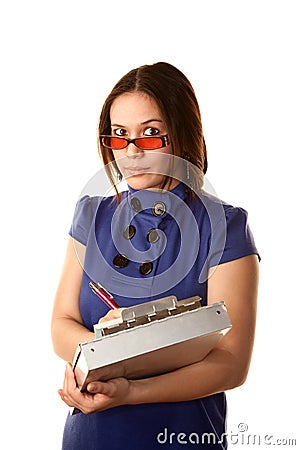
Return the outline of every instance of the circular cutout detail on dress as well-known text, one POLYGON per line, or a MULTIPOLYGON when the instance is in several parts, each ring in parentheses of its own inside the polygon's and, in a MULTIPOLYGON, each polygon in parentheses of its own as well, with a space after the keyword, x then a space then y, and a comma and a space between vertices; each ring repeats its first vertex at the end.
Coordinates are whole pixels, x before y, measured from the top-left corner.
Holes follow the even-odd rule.
POLYGON ((134 211, 139 212, 141 211, 142 207, 141 208, 141 203, 139 199, 135 197, 132 197, 131 200, 131 206, 134 211))
POLYGON ((142 275, 146 275, 150 274, 153 268, 153 263, 150 261, 144 261, 140 266, 139 270, 142 275))
POLYGON ((166 206, 164 202, 158 201, 160 202, 155 202, 152 207, 152 211, 155 216, 162 216, 166 211, 166 206))
POLYGON ((149 230, 146 237, 147 237, 148 242, 153 243, 157 242, 160 238, 160 237, 156 229, 154 228, 153 228, 149 230))
POLYGON ((132 225, 130 225, 126 227, 123 233, 123 237, 128 240, 132 239, 134 236, 136 232, 136 228, 132 225))
POLYGON ((129 261, 127 257, 125 255, 119 254, 114 257, 113 262, 114 266, 118 268, 123 268, 127 266, 129 261))

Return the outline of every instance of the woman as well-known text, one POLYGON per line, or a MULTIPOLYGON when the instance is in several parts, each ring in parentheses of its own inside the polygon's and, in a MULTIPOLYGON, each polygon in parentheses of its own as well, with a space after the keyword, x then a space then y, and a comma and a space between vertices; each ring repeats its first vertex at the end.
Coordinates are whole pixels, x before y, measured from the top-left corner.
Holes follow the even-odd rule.
POLYGON ((98 137, 99 150, 109 178, 116 190, 116 195, 105 197, 84 197, 78 202, 71 230, 65 263, 56 296, 52 321, 53 346, 58 355, 67 361, 71 361, 78 343, 94 339, 93 326, 102 317, 102 321, 118 317, 121 310, 111 311, 97 300, 89 288, 89 280, 98 281, 111 291, 121 308, 174 294, 179 299, 200 295, 203 305, 225 301, 233 327, 203 361, 162 375, 136 380, 121 378, 90 383, 83 394, 76 386, 71 365, 67 364, 63 389, 58 392, 67 405, 76 407, 83 412, 67 418, 63 440, 63 450, 128 449, 180 448, 201 444, 201 448, 227 448, 225 435, 226 403, 224 391, 237 387, 245 381, 250 363, 254 337, 258 278, 258 255, 247 221, 247 214, 243 209, 233 207, 202 191, 203 177, 207 169, 206 150, 198 104, 191 84, 179 70, 167 63, 159 63, 132 70, 117 83, 104 104, 99 122, 98 137), (125 192, 118 192, 118 183, 122 177, 129 187, 125 192), (84 257, 84 269, 79 261, 84 257))

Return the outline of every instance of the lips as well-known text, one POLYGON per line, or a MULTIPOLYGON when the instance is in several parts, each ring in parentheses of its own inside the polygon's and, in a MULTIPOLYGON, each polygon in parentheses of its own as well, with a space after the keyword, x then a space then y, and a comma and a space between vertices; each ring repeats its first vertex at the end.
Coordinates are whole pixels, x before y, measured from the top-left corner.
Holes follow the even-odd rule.
POLYGON ((132 167, 126 167, 125 169, 128 173, 133 174, 138 174, 147 173, 149 170, 149 168, 142 167, 136 166, 132 167))

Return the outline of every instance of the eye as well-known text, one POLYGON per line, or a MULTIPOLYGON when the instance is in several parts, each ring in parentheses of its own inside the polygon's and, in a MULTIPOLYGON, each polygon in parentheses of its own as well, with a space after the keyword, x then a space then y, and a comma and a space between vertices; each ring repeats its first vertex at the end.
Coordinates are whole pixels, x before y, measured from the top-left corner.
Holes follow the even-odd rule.
POLYGON ((147 128, 144 132, 144 135, 149 136, 153 136, 158 135, 160 134, 160 130, 156 128, 152 127, 147 128))
POLYGON ((118 128, 113 130, 113 134, 117 136, 126 136, 127 134, 127 133, 126 129, 122 128, 118 128))

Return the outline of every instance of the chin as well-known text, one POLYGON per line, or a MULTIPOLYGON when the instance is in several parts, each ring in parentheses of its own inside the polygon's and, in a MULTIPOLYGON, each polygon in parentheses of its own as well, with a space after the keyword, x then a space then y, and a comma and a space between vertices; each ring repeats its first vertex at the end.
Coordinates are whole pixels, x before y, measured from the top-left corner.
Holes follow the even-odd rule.
POLYGON ((155 188, 160 188, 161 185, 163 181, 164 177, 160 175, 143 174, 141 175, 136 175, 128 177, 126 179, 127 184, 134 189, 139 190, 155 188))

